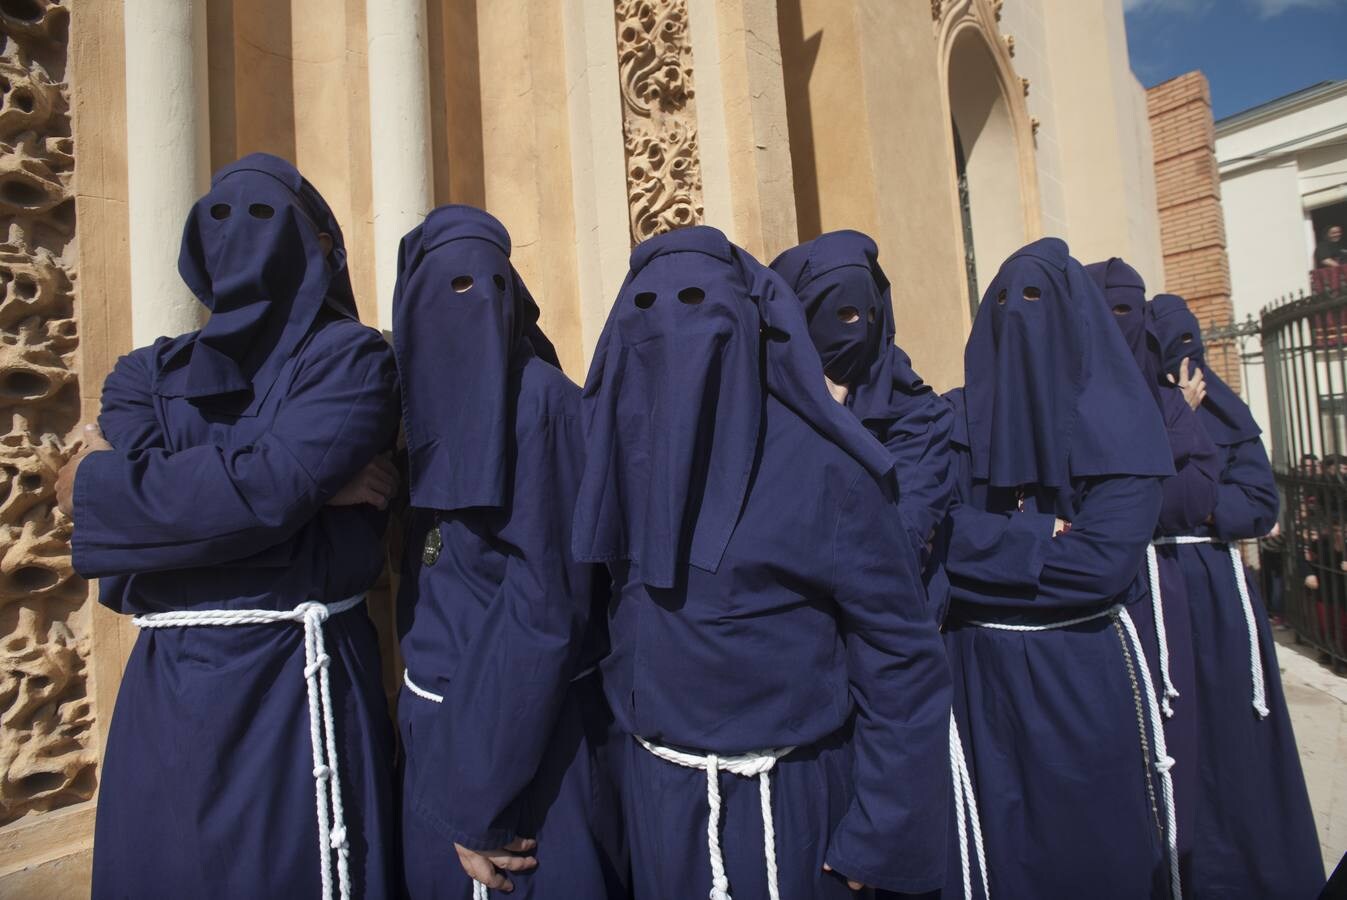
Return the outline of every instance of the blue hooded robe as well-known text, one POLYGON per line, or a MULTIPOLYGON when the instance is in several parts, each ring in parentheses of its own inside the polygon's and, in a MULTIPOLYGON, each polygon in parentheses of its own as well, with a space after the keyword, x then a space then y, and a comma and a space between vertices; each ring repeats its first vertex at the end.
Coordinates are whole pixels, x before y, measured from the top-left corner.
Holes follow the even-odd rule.
MULTIPOLYGON (((341 233, 328 206, 292 166, 274 157, 255 153, 216 172, 211 189, 189 213, 179 263, 182 278, 212 313, 204 329, 142 348, 120 359, 105 383, 99 425, 114 450, 90 454, 79 468, 74 494, 74 563, 83 576, 100 578, 100 602, 118 612, 140 616, 214 610, 292 610, 304 603, 328 605, 364 594, 382 572, 385 515, 372 507, 324 505, 380 452, 390 448, 397 429, 397 385, 393 354, 378 332, 359 324, 347 274, 341 233), (324 256, 319 233, 332 237, 332 251, 324 256)), ((295 621, 192 627, 147 627, 139 634, 126 667, 110 729, 98 804, 93 871, 93 897, 318 897, 338 891, 346 869, 352 897, 390 897, 395 879, 392 733, 382 686, 376 633, 359 609, 327 617, 315 605, 316 629, 295 621), (320 679, 328 683, 333 718, 315 747, 310 719, 320 679), (319 635, 322 644, 306 646, 306 632, 319 635)))
POLYGON ((1184 358, 1203 371, 1208 393, 1196 416, 1219 450, 1221 470, 1217 502, 1209 519, 1182 533, 1201 542, 1175 545, 1172 550, 1186 580, 1193 642, 1197 649, 1195 682, 1198 717, 1198 793, 1192 857, 1192 892, 1195 897, 1273 897, 1293 899, 1317 897, 1325 879, 1317 833, 1282 687, 1271 628, 1252 579, 1247 577, 1234 542, 1265 536, 1277 521, 1279 499, 1273 472, 1251 412, 1235 392, 1205 363, 1200 326, 1182 298, 1162 293, 1149 303, 1163 372, 1177 376, 1184 358), (1250 658, 1256 644, 1256 667, 1250 658))
POLYGON ((595 668, 606 647, 603 614, 607 578, 596 578, 598 567, 571 561, 570 522, 583 462, 578 388, 561 372, 552 346, 537 326, 538 307, 509 261, 510 237, 498 219, 470 206, 437 208, 402 241, 394 306, 395 346, 402 380, 411 506, 399 601, 399 631, 407 676, 397 707, 403 748, 403 856, 406 893, 413 898, 469 898, 473 889, 455 854, 454 843, 476 850, 496 849, 520 836, 537 838, 537 870, 509 875, 520 898, 622 897, 626 895, 620 811, 606 763, 612 723, 595 668))
MULTIPOLYGON (((1162 378, 1158 345, 1141 275, 1122 259, 1114 258, 1085 267, 1101 290, 1165 420, 1166 431, 1176 474, 1164 480, 1162 505, 1155 535, 1160 538, 1189 533, 1207 520, 1217 504, 1221 462, 1216 448, 1178 387, 1162 378)), ((1187 590, 1175 545, 1158 542, 1148 552, 1147 571, 1152 610, 1161 609, 1159 629, 1152 614, 1143 627, 1152 674, 1164 708, 1167 749, 1175 761, 1172 773, 1176 806, 1177 839, 1181 875, 1186 883, 1190 875, 1197 802, 1198 718, 1195 673, 1197 648, 1193 646, 1187 590)))
POLYGON ((607 561, 615 582, 609 613, 612 652, 603 665, 605 691, 627 741, 621 775, 636 897, 734 896, 743 900, 766 897, 774 880, 782 897, 850 898, 842 876, 898 892, 928 891, 944 883, 948 776, 949 675, 936 627, 925 608, 916 552, 896 511, 892 456, 829 394, 800 302, 780 279, 712 228, 694 226, 651 239, 634 249, 629 274, 601 335, 584 393, 586 462, 573 531, 577 558, 607 561))
POLYGON ((956 406, 956 500, 946 524, 944 551, 952 599, 946 630, 955 687, 955 709, 964 737, 986 845, 991 893, 998 896, 1124 898, 1172 895, 1165 849, 1173 824, 1165 808, 1168 760, 1162 751, 1163 730, 1131 611, 1142 612, 1145 593, 1140 573, 1162 503, 1161 479, 1173 473, 1163 421, 1100 293, 1062 241, 1049 238, 1027 246, 1008 259, 986 291, 965 354, 965 388, 950 395, 956 406), (1059 518, 1071 529, 1054 537, 1059 518))

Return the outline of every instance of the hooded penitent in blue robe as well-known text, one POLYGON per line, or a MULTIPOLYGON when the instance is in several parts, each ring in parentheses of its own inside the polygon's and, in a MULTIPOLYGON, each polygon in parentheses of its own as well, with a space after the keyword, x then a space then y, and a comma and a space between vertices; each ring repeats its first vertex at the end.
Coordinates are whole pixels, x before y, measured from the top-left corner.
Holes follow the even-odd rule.
MULTIPOLYGON (((895 344, 896 324, 889 282, 878 262, 878 247, 868 235, 848 230, 828 233, 782 253, 771 265, 804 303, 809 332, 828 378, 848 388, 845 404, 891 453, 899 486, 898 511, 922 560, 928 607, 936 624, 943 622, 948 600, 948 582, 931 546, 935 530, 945 516, 953 489, 948 440, 953 424, 953 408, 917 376, 906 353, 895 344)), ((972 847, 951 842, 950 870, 959 865, 959 853, 971 853, 972 847)), ((953 841, 963 841, 956 815, 948 816, 953 841)))
POLYGON ((830 232, 781 254, 771 265, 804 303, 809 332, 829 379, 849 388, 845 405, 891 452, 899 485, 899 510, 923 558, 937 526, 943 520, 953 487, 949 468, 948 439, 953 423, 951 407, 912 370, 910 358, 895 344, 896 324, 889 282, 878 262, 878 248, 870 237, 855 231, 830 232))
MULTIPOLYGON (((212 315, 201 331, 160 341, 123 357, 105 382, 99 426, 115 450, 88 455, 78 472, 74 495, 74 563, 83 575, 100 578, 100 602, 119 612, 138 615, 201 610, 292 610, 304 602, 330 604, 365 593, 382 571, 385 516, 372 507, 324 505, 378 453, 391 447, 398 423, 394 356, 379 334, 357 322, 340 231, 328 206, 291 165, 256 153, 221 170, 188 216, 179 263, 181 275, 212 315), (319 233, 333 238, 325 257, 319 233)), ((322 626, 338 777, 323 776, 328 789, 338 785, 345 832, 335 829, 330 842, 345 851, 320 851, 317 806, 338 826, 336 803, 317 801, 304 626, 298 622, 147 628, 139 634, 122 680, 102 771, 93 868, 94 897, 319 897, 321 873, 346 855, 352 897, 389 897, 395 883, 392 732, 382 688, 376 635, 360 608, 333 615, 322 626)))
MULTIPOLYGON (((1210 517, 1217 500, 1221 465, 1217 449, 1177 386, 1161 378, 1158 341, 1150 321, 1144 281, 1137 271, 1120 258, 1085 267, 1101 290, 1165 420, 1166 430, 1176 474, 1164 480, 1162 505, 1156 531, 1158 538, 1190 533, 1210 517)), ((1178 546, 1160 542, 1149 551, 1147 588, 1152 600, 1152 613, 1159 607, 1161 628, 1156 628, 1153 614, 1143 628, 1156 689, 1161 692, 1166 715, 1164 723, 1168 753, 1176 760, 1171 772, 1175 790, 1177 839, 1182 875, 1186 881, 1190 873, 1197 801, 1198 729, 1198 694, 1195 683, 1195 657, 1186 584, 1178 559, 1178 546)))
POLYGON ((1196 703, 1199 724, 1198 790, 1191 877, 1193 896, 1314 898, 1325 881, 1319 843, 1283 692, 1271 629, 1252 578, 1242 579, 1249 596, 1248 613, 1241 592, 1242 563, 1231 559, 1230 543, 1265 536, 1278 520, 1278 491, 1257 425, 1245 403, 1205 364, 1200 325, 1181 297, 1160 294, 1149 303, 1163 373, 1177 376, 1184 358, 1203 371, 1208 393, 1196 416, 1219 449, 1222 469, 1215 508, 1209 519, 1183 533, 1210 541, 1173 547, 1186 582, 1196 656, 1196 703), (1251 659, 1250 614, 1257 648, 1257 667, 1251 659))
POLYGON ((540 310, 509 261, 510 238, 498 219, 470 206, 437 208, 402 241, 394 306, 394 340, 402 382, 411 507, 399 601, 399 627, 406 677, 397 708, 404 752, 402 826, 406 892, 413 898, 469 898, 473 884, 458 863, 454 843, 479 851, 499 848, 518 837, 537 837, 537 870, 510 876, 517 897, 551 898, 622 896, 625 889, 619 808, 605 765, 611 723, 595 666, 605 647, 602 611, 591 619, 597 567, 571 561, 570 520, 583 466, 578 388, 560 371, 553 348, 536 324, 540 310))
POLYGON ((1158 709, 1149 701, 1131 613, 1146 605, 1142 568, 1161 505, 1161 479, 1174 473, 1161 417, 1098 289, 1059 239, 1045 239, 1021 249, 1002 266, 983 299, 966 349, 964 388, 950 395, 956 406, 956 499, 945 528, 944 554, 953 597, 946 625, 955 701, 980 811, 993 896, 1127 898, 1170 895, 1162 758, 1157 753, 1158 709), (1071 530, 1054 537, 1056 519, 1071 523, 1071 530))
POLYGON ((801 304, 781 280, 712 228, 694 226, 647 240, 632 253, 630 271, 599 341, 584 392, 586 464, 572 535, 578 558, 607 561, 616 587, 609 613, 612 650, 603 665, 605 691, 627 739, 621 776, 637 898, 716 896, 766 898, 771 857, 782 897, 849 898, 843 876, 887 889, 912 892, 934 889, 944 882, 948 775, 949 674, 936 628, 924 606, 917 555, 895 506, 891 454, 829 395, 801 304))

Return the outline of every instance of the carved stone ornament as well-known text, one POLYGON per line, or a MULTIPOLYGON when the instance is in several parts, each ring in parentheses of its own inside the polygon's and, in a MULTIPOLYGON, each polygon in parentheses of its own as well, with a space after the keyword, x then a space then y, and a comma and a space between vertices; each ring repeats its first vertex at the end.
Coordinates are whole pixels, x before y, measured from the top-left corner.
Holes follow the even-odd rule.
POLYGON ((91 798, 95 787, 94 715, 87 684, 89 610, 87 585, 73 573, 70 554, 71 523, 55 508, 55 475, 69 457, 81 410, 75 368, 78 339, 75 315, 73 153, 66 78, 69 11, 56 0, 25 0, 0 4, 0 286, 0 411, 5 430, 0 433, 0 823, 91 798))
POLYGON ((634 243, 679 227, 698 223, 703 219, 702 187, 698 147, 686 0, 615 0, 615 12, 631 234, 634 243))

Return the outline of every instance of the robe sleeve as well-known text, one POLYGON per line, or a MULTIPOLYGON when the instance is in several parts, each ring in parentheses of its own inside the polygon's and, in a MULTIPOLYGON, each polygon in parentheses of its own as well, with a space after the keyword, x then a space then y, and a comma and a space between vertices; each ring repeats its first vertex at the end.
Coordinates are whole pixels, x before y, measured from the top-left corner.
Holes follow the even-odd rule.
POLYGON ((98 423, 105 439, 122 454, 142 450, 167 448, 167 441, 155 409, 149 360, 154 348, 145 348, 121 357, 104 382, 98 423))
POLYGON ((81 575, 91 577, 221 564, 245 558, 288 539, 377 454, 389 446, 397 424, 396 372, 391 351, 377 333, 369 330, 358 339, 333 340, 297 371, 271 430, 254 443, 239 447, 205 444, 172 453, 161 447, 91 453, 79 467, 74 493, 74 563, 81 575))
POLYGON ((1217 448, 1207 434, 1200 421, 1178 391, 1166 389, 1163 394, 1167 433, 1171 447, 1176 474, 1163 481, 1163 498, 1159 520, 1159 532, 1166 534, 1190 534, 1205 523, 1216 505, 1220 475, 1220 456, 1217 448))
POLYGON ((1030 512, 992 513, 959 502, 950 511, 949 544, 945 562, 949 574, 962 580, 1029 589, 1038 584, 1055 526, 1056 516, 1030 512))
POLYGON ((1035 545, 1041 564, 1033 585, 1022 582, 1029 565, 1016 559, 1015 551, 1023 542, 1014 523, 1025 518, 1030 522, 1053 517, 1032 513, 1016 513, 1006 516, 983 513, 975 516, 961 510, 953 519, 953 531, 947 563, 953 599, 960 602, 988 606, 1043 608, 1064 608, 1094 606, 1121 595, 1135 579, 1154 531, 1162 499, 1161 479, 1148 477, 1116 476, 1092 480, 1070 531, 1048 540, 1045 547, 1035 545), (1000 528, 1001 540, 988 516, 1010 521, 1000 528), (1014 581, 998 574, 998 561, 1015 577, 1014 581))
POLYGON ((569 529, 582 469, 580 424, 573 416, 549 416, 519 436, 510 518, 494 537, 507 556, 503 582, 455 668, 454 678, 437 712, 441 726, 416 736, 421 782, 411 790, 417 812, 445 840, 479 851, 499 847, 515 838, 520 796, 537 773, 579 657, 591 608, 593 567, 571 561, 569 529))
POLYGON ((1222 540, 1231 541, 1264 537, 1276 523, 1279 506, 1279 495, 1273 471, 1261 438, 1254 438, 1226 448, 1225 468, 1222 474, 1212 528, 1213 534, 1222 540))
POLYGON ((937 527, 944 518, 954 487, 954 477, 950 461, 949 440, 954 421, 952 406, 932 391, 910 397, 902 416, 892 425, 884 442, 896 462, 900 485, 898 509, 918 546, 923 546, 931 540, 937 527))
POLYGON ((847 877, 886 890, 910 893, 931 891, 944 884, 947 812, 951 788, 948 759, 948 734, 951 699, 950 674, 938 628, 927 612, 915 553, 889 500, 866 474, 852 485, 834 530, 833 555, 834 596, 840 609, 855 716, 853 739, 854 797, 831 836, 825 860, 833 869, 847 877))

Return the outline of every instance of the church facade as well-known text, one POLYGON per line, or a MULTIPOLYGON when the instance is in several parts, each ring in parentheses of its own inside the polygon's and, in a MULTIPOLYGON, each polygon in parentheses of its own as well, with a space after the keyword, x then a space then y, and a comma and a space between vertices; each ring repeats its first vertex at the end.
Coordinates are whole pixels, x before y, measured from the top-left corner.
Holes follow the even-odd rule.
POLYGON ((86 892, 101 750, 134 627, 96 604, 96 588, 74 575, 69 556, 70 523, 54 507, 54 475, 77 446, 79 423, 97 413, 101 382, 119 355, 158 336, 197 328, 202 312, 175 272, 182 218, 214 168, 254 150, 292 159, 332 204, 344 229, 363 319, 389 327, 398 238, 436 204, 482 205, 505 222, 515 240, 514 263, 535 293, 567 374, 579 382, 636 241, 687 223, 714 224, 765 262, 800 241, 831 229, 856 228, 874 236, 893 289, 901 342, 925 378, 942 390, 961 381, 963 345, 980 292, 1008 253, 1045 233, 1064 237, 1081 260, 1125 255, 1158 287, 1165 267, 1146 96, 1129 68, 1121 0, 287 0, 6 0, 0 3, 0 216, 5 226, 0 251, 0 392, 11 424, 0 444, 5 480, 0 515, 0 895, 78 896, 86 892))

